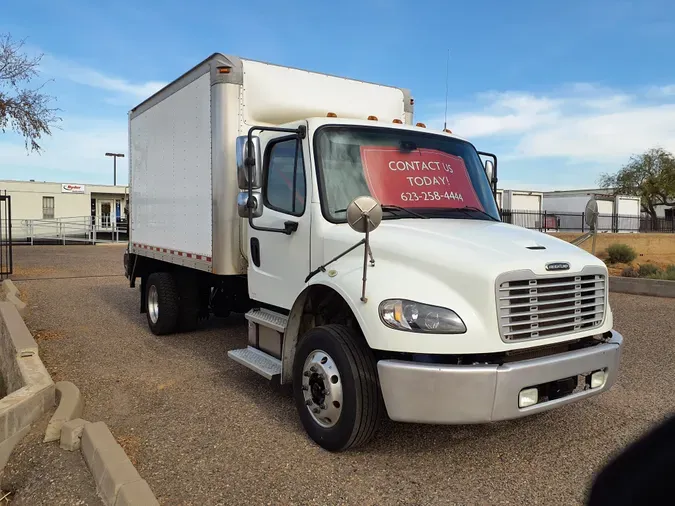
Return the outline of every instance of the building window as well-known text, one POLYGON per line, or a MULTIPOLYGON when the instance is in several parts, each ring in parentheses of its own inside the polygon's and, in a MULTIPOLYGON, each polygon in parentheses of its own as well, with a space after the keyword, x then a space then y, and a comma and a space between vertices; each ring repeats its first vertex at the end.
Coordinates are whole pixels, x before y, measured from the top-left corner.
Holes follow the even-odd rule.
POLYGON ((43 197, 43 219, 54 219, 54 197, 43 197))

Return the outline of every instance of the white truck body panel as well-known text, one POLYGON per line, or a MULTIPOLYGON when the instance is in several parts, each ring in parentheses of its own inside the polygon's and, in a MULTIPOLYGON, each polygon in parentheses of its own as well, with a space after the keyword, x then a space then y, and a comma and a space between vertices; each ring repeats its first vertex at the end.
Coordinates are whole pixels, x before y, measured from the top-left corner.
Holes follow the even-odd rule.
POLYGON ((132 204, 131 209, 131 229, 132 241, 146 246, 208 258, 212 258, 211 158, 210 85, 209 75, 205 74, 133 119, 131 133, 132 163, 135 170, 131 171, 132 204))

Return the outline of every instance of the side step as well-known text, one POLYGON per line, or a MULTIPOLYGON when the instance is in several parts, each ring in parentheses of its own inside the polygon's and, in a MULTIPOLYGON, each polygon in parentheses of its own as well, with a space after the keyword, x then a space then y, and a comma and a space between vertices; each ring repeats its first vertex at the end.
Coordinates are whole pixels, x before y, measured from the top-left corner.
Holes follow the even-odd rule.
POLYGON ((261 326, 270 328, 280 333, 284 333, 288 322, 288 317, 282 314, 274 312, 270 310, 262 308, 257 308, 249 311, 245 316, 247 320, 253 323, 261 325, 261 326))
POLYGON ((249 346, 246 348, 232 350, 228 351, 228 356, 235 361, 247 367, 269 380, 271 380, 276 376, 281 374, 281 361, 278 359, 258 349, 249 346))

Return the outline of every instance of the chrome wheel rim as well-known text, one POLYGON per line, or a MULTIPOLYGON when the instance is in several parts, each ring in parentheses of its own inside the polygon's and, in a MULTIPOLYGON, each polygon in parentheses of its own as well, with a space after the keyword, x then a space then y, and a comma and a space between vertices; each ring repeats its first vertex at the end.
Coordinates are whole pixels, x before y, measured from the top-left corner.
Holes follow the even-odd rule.
POLYGON ((322 427, 327 428, 334 426, 339 420, 343 404, 343 391, 341 375, 334 360, 324 350, 315 350, 309 354, 303 366, 302 391, 305 404, 314 421, 322 427))
POLYGON ((151 285, 148 292, 148 299, 147 303, 148 307, 148 312, 152 323, 155 324, 157 323, 159 315, 159 306, 158 293, 157 289, 155 285, 151 285))

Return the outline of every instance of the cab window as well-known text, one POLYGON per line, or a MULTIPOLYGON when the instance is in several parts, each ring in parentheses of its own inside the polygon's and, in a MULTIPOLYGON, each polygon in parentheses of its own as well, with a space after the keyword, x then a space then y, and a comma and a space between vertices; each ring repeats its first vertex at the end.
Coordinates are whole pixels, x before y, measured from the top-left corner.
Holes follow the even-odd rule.
POLYGON ((302 154, 302 146, 295 137, 278 141, 271 145, 268 152, 264 196, 264 201, 266 206, 281 212, 297 216, 303 215, 305 208, 306 193, 304 164, 302 154))

